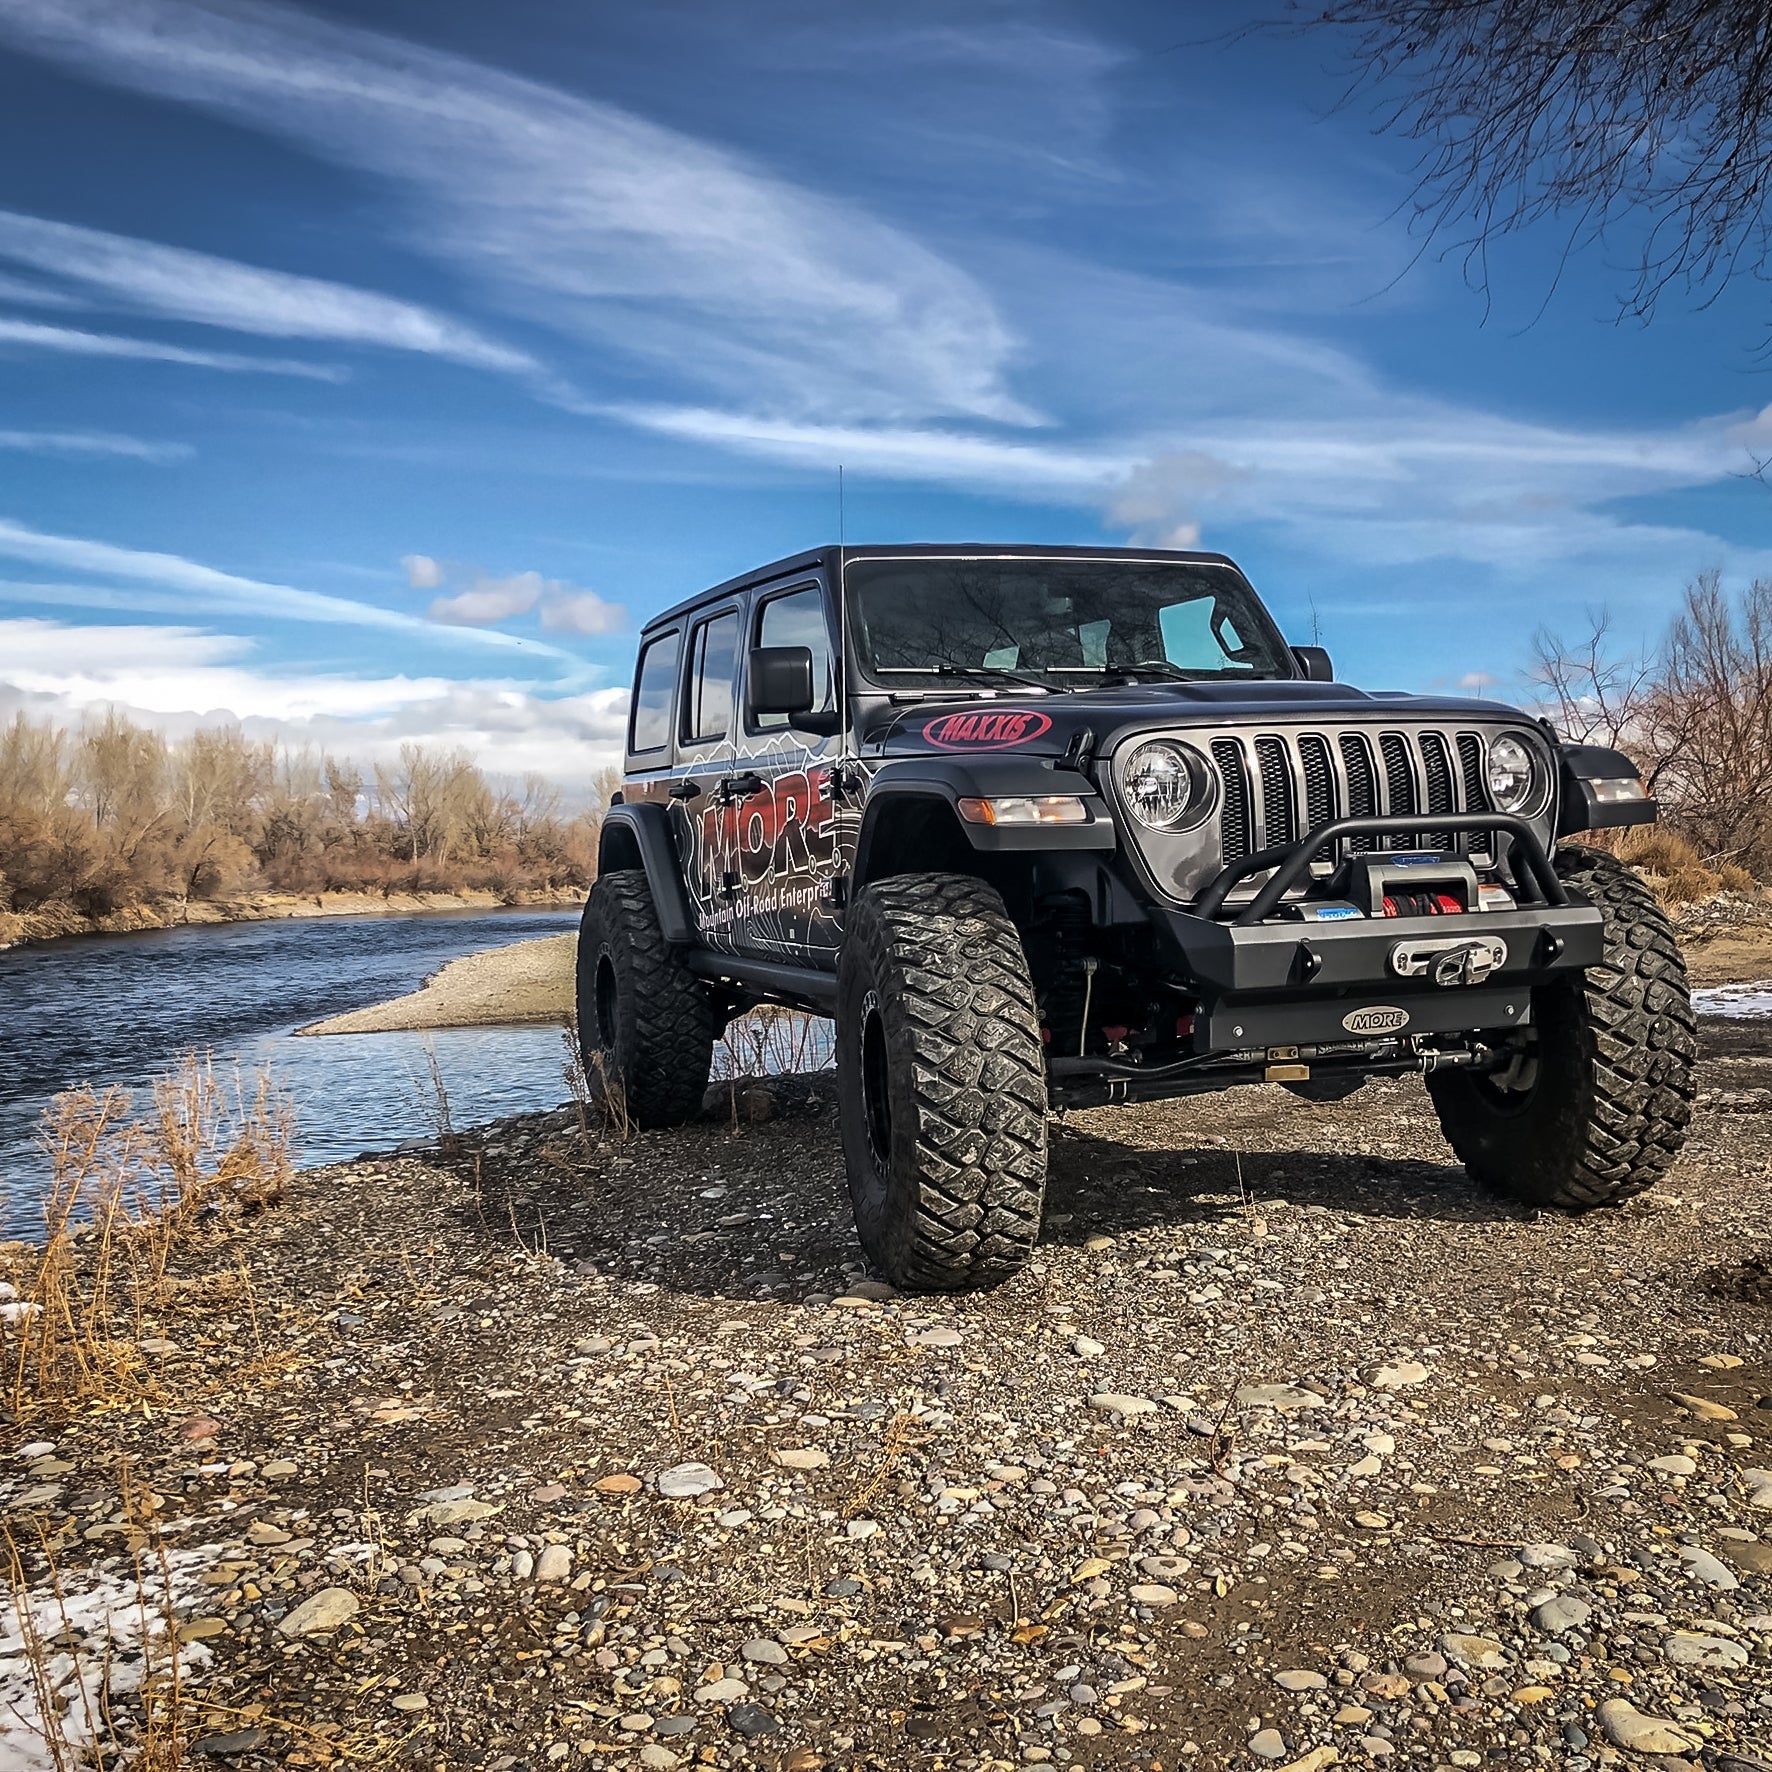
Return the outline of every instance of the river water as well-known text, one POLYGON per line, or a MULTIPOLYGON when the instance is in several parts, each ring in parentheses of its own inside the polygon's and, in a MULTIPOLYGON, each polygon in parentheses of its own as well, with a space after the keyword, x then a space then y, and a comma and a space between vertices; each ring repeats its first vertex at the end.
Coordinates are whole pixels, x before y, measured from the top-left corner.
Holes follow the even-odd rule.
POLYGON ((293 1039, 295 1028, 415 989, 445 962, 470 952, 576 928, 580 912, 570 908, 366 918, 337 917, 234 924, 69 940, 0 952, 0 1228, 12 1236, 31 1232, 46 1172, 34 1141, 41 1112, 56 1092, 85 1083, 139 1090, 138 1106, 148 1106, 145 1086, 190 1050, 209 1051, 220 1067, 270 1065, 295 1102, 300 1161, 323 1163, 436 1132, 430 1052, 434 1051, 457 1126, 557 1104, 567 1098, 561 1029, 547 1025, 293 1039))

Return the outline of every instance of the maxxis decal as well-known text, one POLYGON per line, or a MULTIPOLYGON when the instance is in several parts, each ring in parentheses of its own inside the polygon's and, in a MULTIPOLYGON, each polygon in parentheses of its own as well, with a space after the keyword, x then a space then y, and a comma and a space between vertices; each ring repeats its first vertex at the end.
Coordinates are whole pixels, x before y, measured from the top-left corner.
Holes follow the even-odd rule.
POLYGON ((1034 710, 974 710, 939 715, 923 725, 922 734, 927 742, 941 749, 988 749, 1011 748, 1042 736, 1051 729, 1052 721, 1048 715, 1034 710))

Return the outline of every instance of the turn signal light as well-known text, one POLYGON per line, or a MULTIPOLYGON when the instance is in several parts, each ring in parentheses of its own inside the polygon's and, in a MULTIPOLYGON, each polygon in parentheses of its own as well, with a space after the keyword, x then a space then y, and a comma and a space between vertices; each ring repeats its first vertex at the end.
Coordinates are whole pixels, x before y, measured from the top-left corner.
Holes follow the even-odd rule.
POLYGON ((1644 784, 1639 778, 1616 777, 1590 780, 1589 786, 1597 803, 1610 804, 1644 800, 1648 798, 1644 784))
POLYGON ((962 818, 968 822, 995 826, 1018 825, 1078 824, 1088 822, 1089 816, 1084 800, 1079 796, 1003 796, 987 798, 962 797, 958 801, 958 809, 962 818))

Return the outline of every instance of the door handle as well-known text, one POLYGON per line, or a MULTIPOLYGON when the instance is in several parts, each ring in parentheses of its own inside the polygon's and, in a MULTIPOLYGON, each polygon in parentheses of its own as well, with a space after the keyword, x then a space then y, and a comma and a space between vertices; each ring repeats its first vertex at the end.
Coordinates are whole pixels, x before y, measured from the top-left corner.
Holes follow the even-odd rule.
POLYGON ((745 772, 721 779, 717 786, 718 795, 727 803, 735 803, 752 797, 762 792, 766 784, 761 776, 754 772, 745 772))
POLYGON ((668 796, 675 800, 686 801, 700 796, 702 790, 699 784, 692 780, 684 780, 671 785, 668 796))

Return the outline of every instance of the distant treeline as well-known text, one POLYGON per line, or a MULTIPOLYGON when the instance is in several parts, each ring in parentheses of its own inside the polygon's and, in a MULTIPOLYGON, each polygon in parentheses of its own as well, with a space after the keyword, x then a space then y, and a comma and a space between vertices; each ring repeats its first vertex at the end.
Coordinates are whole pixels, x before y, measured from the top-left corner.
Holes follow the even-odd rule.
POLYGON ((425 893, 486 889, 509 901, 586 886, 594 875, 600 796, 586 810, 567 811, 558 790, 532 777, 520 793, 497 789, 465 752, 403 744, 397 765, 364 770, 324 751, 251 742, 233 727, 209 728, 175 741, 113 713, 74 732, 19 716, 0 731, 0 910, 20 917, 62 906, 95 921, 153 903, 225 900, 261 890, 313 896, 325 892, 425 893))

